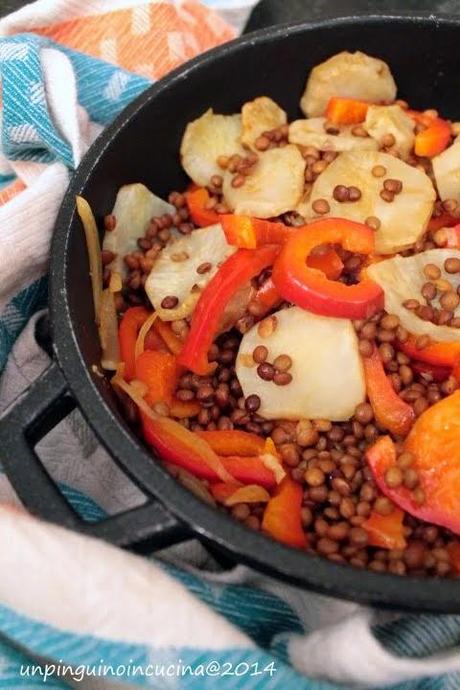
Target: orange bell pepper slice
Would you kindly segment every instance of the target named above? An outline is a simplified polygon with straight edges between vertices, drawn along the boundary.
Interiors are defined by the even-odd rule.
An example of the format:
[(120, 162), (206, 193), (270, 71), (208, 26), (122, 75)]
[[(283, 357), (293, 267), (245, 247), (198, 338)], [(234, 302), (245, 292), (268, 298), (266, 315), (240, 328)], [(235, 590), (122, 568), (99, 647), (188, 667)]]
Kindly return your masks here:
[(344, 268), (344, 264), (335, 250), (331, 248), (320, 254), (311, 254), (307, 259), (307, 266), (322, 271), (329, 280), (338, 280), (342, 273)]
[(279, 251), (277, 246), (268, 245), (255, 250), (239, 249), (225, 261), (207, 285), (201, 294), (194, 311), (189, 332), (178, 359), (179, 363), (195, 373), (205, 376), (215, 370), (215, 365), (208, 362), (208, 353), (218, 330), (221, 318), (226, 306), (241, 285), (260, 273), (263, 269), (272, 265)]
[(404, 342), (398, 342), (398, 348), (412, 359), (427, 363), (436, 366), (453, 367), (460, 362), (460, 342), (433, 342), (421, 349), (416, 348), (416, 340), (412, 335)]
[(136, 379), (140, 380), (148, 387), (148, 391), (144, 398), (150, 406), (161, 401), (171, 405), (173, 395), (177, 382), (177, 366), (176, 357), (170, 353), (166, 353), (153, 350), (146, 350), (136, 359), (135, 366), (135, 373)]
[(365, 377), (367, 394), (377, 422), (393, 434), (399, 436), (405, 436), (409, 431), (415, 418), (414, 410), (410, 405), (401, 399), (394, 389), (386, 374), (377, 349), (375, 347), (371, 356), (362, 358)]
[(366, 118), (367, 113), (370, 103), (354, 99), (342, 97), (331, 97), (325, 110), (325, 116), (327, 120), (335, 124), (357, 124), (363, 122)]
[(424, 125), (427, 128), (415, 135), (414, 150), (416, 155), (423, 157), (434, 157), (443, 151), (448, 145), (452, 136), (451, 129), (449, 122), (438, 117), (434, 117), (412, 110), (408, 110), (405, 112), (417, 122)]
[(402, 485), (395, 488), (388, 487), (385, 481), (386, 471), (396, 465), (396, 448), (390, 437), (382, 437), (366, 452), (366, 457), (381, 491), (404, 510), (417, 518), (445, 527), (459, 534), (460, 528), (460, 390), (428, 408), (416, 421), (404, 444), (404, 450), (413, 454), (414, 461), (411, 467), (417, 471), (420, 486), (425, 496), (422, 503), (415, 502), (411, 491)]
[(121, 321), (118, 334), (119, 338), (120, 354), (121, 361), (125, 363), (124, 377), (128, 382), (135, 376), (135, 346), (139, 330), (150, 314), (144, 307), (131, 307), (124, 314)]
[(264, 512), (262, 523), (262, 529), (276, 540), (293, 547), (300, 548), (305, 548), (307, 545), (307, 537), (302, 527), (301, 514), (301, 510), (303, 495), (303, 490), (301, 485), (293, 480), (287, 475), (279, 485), (276, 490), (275, 494), (269, 501)]
[(280, 222), (274, 222), (242, 215), (224, 214), (219, 217), (219, 221), (223, 227), (228, 243), (243, 248), (253, 249), (268, 244), (281, 244), (294, 234), (297, 228), (285, 224)]
[(153, 329), (155, 330), (165, 343), (172, 354), (178, 355), (182, 348), (183, 344), (182, 340), (175, 334), (169, 322), (165, 322), (158, 318), (157, 317), (153, 325)]
[(362, 224), (338, 218), (320, 220), (298, 229), (283, 246), (274, 266), (272, 276), (273, 282), (284, 299), (312, 312), (323, 315), (355, 319), (369, 318), (384, 307), (384, 294), (380, 286), (367, 278), (355, 285), (348, 285), (328, 279), (323, 272), (309, 267), (306, 262), (314, 248), (324, 244), (339, 244), (349, 251), (365, 254), (370, 254), (374, 252), (375, 243), (374, 232), (368, 227)]
[(199, 436), (207, 441), (211, 447), (218, 455), (225, 456), (230, 456), (234, 455), (243, 456), (262, 455), (265, 451), (265, 443), (264, 439), (257, 435), (239, 430), (218, 430), (214, 431), (196, 431)]
[(206, 227), (220, 222), (220, 215), (211, 209), (206, 208), (206, 204), (210, 201), (210, 196), (208, 190), (203, 187), (196, 187), (194, 186), (185, 192), (185, 196), (191, 218), (195, 225), (202, 227)]
[(384, 516), (374, 511), (370, 515), (368, 519), (361, 525), (365, 529), (368, 535), (368, 543), (372, 546), (387, 549), (404, 549), (407, 543), (404, 535), (403, 524), (404, 512), (400, 509), (395, 507), (392, 513)]

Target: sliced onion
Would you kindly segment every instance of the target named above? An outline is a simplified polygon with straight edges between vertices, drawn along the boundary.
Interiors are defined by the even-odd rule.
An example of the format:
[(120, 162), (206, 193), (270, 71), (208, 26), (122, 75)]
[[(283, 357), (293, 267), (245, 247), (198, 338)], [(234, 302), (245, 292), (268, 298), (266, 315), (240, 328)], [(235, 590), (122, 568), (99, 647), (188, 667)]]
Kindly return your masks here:
[(116, 386), (125, 392), (143, 413), (151, 420), (156, 421), (163, 418), (153, 410), (146, 402), (143, 397), (136, 388), (136, 387), (125, 381), (122, 374), (120, 374), (120, 369), (118, 369), (115, 375), (111, 380), (112, 386)]
[(214, 114), (213, 110), (209, 109), (200, 117), (187, 125), (182, 139), (180, 151), (183, 168), (192, 180), (201, 187), (209, 184), (211, 177), (223, 173), (217, 162), (219, 156), (229, 157), (234, 154), (245, 155), (240, 142), (241, 132), (241, 114), (229, 115)]
[(283, 467), (278, 457), (271, 453), (265, 453), (260, 456), (262, 461), (266, 468), (272, 471), (275, 477), (276, 484), (278, 484), (283, 480), (286, 475), (286, 472)]
[[(350, 320), (315, 315), (297, 307), (279, 310), (275, 315), (276, 327), (270, 335), (260, 332), (257, 324), (242, 337), (236, 363), (236, 371), (245, 398), (255, 394), (262, 400), (258, 413), (268, 419), (284, 419), (291, 420), (324, 418), (333, 421), (346, 421), (352, 416), (357, 405), (365, 400), (365, 383), (355, 330)], [(248, 367), (247, 362), (258, 345), (264, 345), (268, 350), (268, 361), (272, 362), (280, 355), (288, 355), (293, 363), (289, 371), (293, 380), (285, 386), (278, 386), (272, 381), (265, 381), (257, 374), (257, 367)]]
[(244, 104), (242, 108), (242, 130), (241, 141), (244, 145), (257, 150), (254, 145), (257, 138), (265, 132), (279, 127), (287, 123), (287, 114), (270, 98), (262, 96)]
[(239, 488), (232, 494), (224, 500), (224, 505), (230, 507), (240, 503), (251, 503), (268, 502), (270, 499), (270, 495), (266, 489), (258, 485), (247, 485)]
[(102, 294), (103, 278), (101, 253), (101, 249), (97, 227), (95, 219), (91, 209), (87, 201), (82, 196), (76, 196), (76, 207), (84, 229), (88, 254), (91, 281), (92, 285), (93, 299), (96, 323), (98, 322), (100, 311), (100, 306)]
[(122, 278), (120, 274), (116, 271), (112, 271), (111, 274), (109, 284), (109, 289), (112, 293), (116, 293), (121, 291), (123, 286), (122, 282)]
[(144, 352), (145, 343), (145, 339), (153, 324), (158, 316), (157, 312), (152, 312), (143, 324), (140, 329), (138, 335), (135, 346), (135, 360)]
[(114, 294), (107, 287), (102, 293), (100, 303), (99, 320), (99, 335), (102, 352), (101, 361), (102, 368), (109, 371), (115, 371), (119, 365), (120, 359), (120, 355), (118, 335), (118, 322), (115, 304)]
[(308, 117), (323, 115), (330, 97), (337, 96), (358, 99), (376, 103), (384, 101), (393, 101), (396, 96), (396, 85), (388, 65), (381, 60), (365, 54), (359, 51), (352, 53), (344, 51), (331, 57), (324, 62), (314, 67), (310, 73), (300, 104), (302, 110)]
[[(460, 259), (460, 250), (452, 249), (433, 249), (407, 257), (398, 256), (373, 264), (366, 269), (367, 275), (381, 286), (385, 294), (385, 310), (389, 313), (397, 315), (400, 319), (401, 325), (414, 335), (426, 335), (434, 341), (460, 341), (460, 329), (447, 326), (442, 326), (423, 320), (412, 311), (405, 308), (402, 303), (409, 299), (416, 299), (421, 301), (421, 289), (427, 280), (422, 269), (428, 264), (435, 264), (441, 270), (441, 278), (449, 281), (455, 290), (460, 283), (460, 274), (448, 274), (444, 268), (444, 261), (449, 258), (455, 258)], [(439, 306), (436, 300), (432, 300), (433, 306)], [(460, 314), (460, 309), (456, 309), (455, 315)]]
[(233, 174), (228, 170), (224, 173), (223, 191), (225, 202), (236, 214), (255, 216), (261, 218), (270, 218), (294, 209), (297, 205), (303, 193), (305, 162), (298, 148), (292, 144), (281, 148), (275, 148), (259, 154), (259, 160), (255, 165), (241, 187), (232, 187)]
[(177, 478), (181, 484), (197, 497), (209, 505), (216, 506), (216, 502), (212, 495), (203, 482), (203, 481), (196, 477), (182, 468), (178, 469)]
[[(424, 172), (391, 155), (375, 151), (360, 151), (340, 154), (314, 182), (309, 201), (303, 210), (309, 218), (317, 217), (313, 209), (313, 204), (316, 199), (326, 199), (330, 209), (327, 215), (356, 221), (364, 223), (368, 217), (377, 217), (381, 224), (375, 235), (376, 252), (382, 254), (393, 254), (414, 244), (423, 234), (431, 217), (436, 194), (430, 179)], [(337, 185), (356, 186), (361, 192), (361, 197), (358, 201), (342, 203), (334, 199), (333, 190)], [(383, 185), (383, 179), (391, 178), (402, 181), (402, 191), (390, 202), (383, 200), (380, 195)], [(373, 176), (372, 171), (375, 166), (382, 166), (386, 169), (385, 178)]]
[(340, 126), (340, 130), (339, 134), (335, 135), (328, 134), (324, 128), (327, 120), (323, 117), (317, 117), (315, 118), (303, 119), (292, 122), (289, 127), (289, 142), (303, 147), (312, 146), (321, 151), (335, 151), (339, 152), (357, 150), (378, 150), (378, 143), (371, 137), (360, 137), (352, 134), (353, 125), (347, 126)]

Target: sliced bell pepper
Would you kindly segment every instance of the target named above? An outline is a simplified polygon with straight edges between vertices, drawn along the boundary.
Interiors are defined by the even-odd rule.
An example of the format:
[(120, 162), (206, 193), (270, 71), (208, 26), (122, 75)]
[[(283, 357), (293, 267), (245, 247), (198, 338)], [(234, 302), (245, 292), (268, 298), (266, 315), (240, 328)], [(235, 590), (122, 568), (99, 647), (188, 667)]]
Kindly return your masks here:
[(245, 248), (251, 249), (268, 244), (279, 244), (283, 243), (294, 234), (297, 228), (285, 224), (280, 222), (269, 221), (248, 216), (228, 214), (224, 214), (219, 218), (225, 233), (227, 240), (230, 244)]
[(146, 335), (144, 341), (144, 350), (153, 350), (161, 352), (169, 353), (170, 350), (164, 341), (158, 333), (152, 327)]
[[(276, 482), (274, 473), (266, 467), (260, 457), (246, 457), (232, 456), (219, 458), (206, 441), (193, 432), (189, 431), (171, 419), (154, 421), (141, 414), (144, 440), (156, 449), (163, 459), (188, 471), (196, 477), (210, 481), (239, 482), (246, 484), (258, 484), (266, 488), (274, 487)], [(225, 476), (211, 465), (217, 460), (220, 467), (224, 470)]]
[(185, 196), (191, 218), (195, 225), (201, 227), (205, 227), (219, 223), (221, 216), (211, 209), (205, 207), (210, 199), (209, 191), (205, 188), (192, 186), (189, 190), (185, 192)]
[(337, 280), (341, 275), (344, 268), (344, 264), (335, 250), (331, 248), (325, 252), (320, 254), (311, 254), (307, 260), (307, 266), (318, 270), (322, 271), (329, 280)]
[(277, 488), (275, 494), (269, 501), (264, 512), (262, 523), (262, 529), (276, 540), (293, 547), (300, 548), (305, 548), (307, 545), (307, 537), (302, 527), (301, 514), (301, 510), (303, 495), (302, 485), (286, 476)]
[(386, 374), (377, 349), (375, 348), (370, 356), (362, 358), (366, 384), (366, 391), (376, 419), (379, 424), (390, 431), (393, 435), (403, 436), (408, 433), (415, 418), (414, 410), (410, 405), (401, 399), (394, 389)]
[(393, 441), (388, 437), (382, 437), (366, 452), (366, 457), (381, 491), (404, 510), (418, 518), (448, 528), (459, 535), (460, 528), (460, 390), (432, 406), (422, 413), (415, 423), (404, 444), (404, 450), (413, 454), (414, 460), (411, 466), (417, 473), (419, 481), (419, 487), (424, 493), (424, 501), (417, 503), (414, 499), (413, 493), (402, 484), (394, 489), (386, 484), (385, 477), (387, 470), (396, 465), (396, 450)]
[(325, 116), (328, 121), (337, 124), (357, 124), (363, 122), (366, 118), (367, 113), (370, 103), (350, 98), (340, 97), (331, 97), (325, 110)]
[(178, 359), (178, 363), (197, 374), (204, 375), (211, 373), (215, 368), (215, 364), (210, 364), (208, 360), (208, 353), (218, 330), (221, 317), (227, 304), (242, 284), (259, 274), (262, 270), (273, 264), (278, 252), (278, 247), (268, 245), (255, 250), (240, 249), (228, 258), (203, 290), (193, 313), (190, 330)]
[(421, 349), (417, 349), (416, 344), (416, 339), (411, 335), (405, 342), (398, 342), (398, 348), (412, 359), (416, 360), (437, 366), (446, 367), (452, 367), (460, 362), (460, 342), (434, 342)]
[(443, 382), (451, 375), (452, 371), (450, 367), (431, 364), (425, 362), (419, 361), (412, 361), (411, 366), (412, 370), (419, 374), (426, 374), (430, 376), (433, 381), (438, 382)]
[(281, 296), (275, 286), (271, 277), (269, 277), (257, 291), (251, 301), (260, 307), (261, 311), (261, 315), (263, 315), (278, 305), (282, 300)]
[(335, 218), (330, 218), (314, 222), (297, 230), (283, 246), (274, 266), (272, 276), (275, 285), (284, 299), (312, 312), (323, 315), (355, 319), (369, 318), (384, 307), (384, 293), (377, 283), (366, 279), (355, 285), (348, 285), (330, 280), (319, 270), (308, 267), (306, 261), (314, 248), (324, 244), (339, 244), (350, 251), (368, 255), (374, 251), (375, 242), (373, 231), (367, 226), (347, 220)]
[(459, 219), (454, 217), (446, 213), (444, 213), (439, 216), (433, 216), (430, 220), (427, 228), (430, 233), (432, 233), (439, 229), (444, 228), (455, 226), (458, 224)]
[(424, 125), (427, 128), (415, 135), (414, 150), (416, 155), (423, 157), (434, 157), (443, 151), (448, 145), (452, 135), (449, 122), (438, 117), (432, 117), (423, 113), (411, 110), (405, 112), (417, 122)]
[(407, 546), (403, 528), (403, 522), (404, 512), (400, 509), (395, 507), (390, 515), (381, 515), (373, 510), (368, 519), (362, 524), (362, 528), (365, 529), (368, 535), (368, 543), (372, 546), (387, 549), (403, 549)]
[(234, 455), (243, 456), (256, 456), (262, 454), (265, 448), (265, 442), (263, 438), (254, 434), (239, 430), (218, 430), (214, 431), (196, 431), (199, 436), (207, 441), (211, 447), (218, 455), (225, 456), (230, 456)]
[(153, 324), (153, 328), (163, 340), (172, 354), (178, 355), (182, 348), (183, 343), (181, 339), (176, 335), (172, 329), (170, 322), (164, 322), (158, 317)]
[(142, 325), (149, 316), (148, 310), (143, 307), (131, 307), (125, 313), (121, 321), (119, 328), (119, 337), (120, 355), (121, 361), (125, 363), (124, 377), (128, 382), (135, 376), (135, 347), (138, 333)]
[(148, 387), (148, 391), (144, 398), (149, 405), (153, 405), (159, 402), (164, 402), (171, 405), (173, 395), (177, 382), (177, 366), (176, 357), (170, 353), (166, 353), (153, 350), (146, 350), (136, 359), (135, 366), (135, 373), (136, 379), (140, 380)]

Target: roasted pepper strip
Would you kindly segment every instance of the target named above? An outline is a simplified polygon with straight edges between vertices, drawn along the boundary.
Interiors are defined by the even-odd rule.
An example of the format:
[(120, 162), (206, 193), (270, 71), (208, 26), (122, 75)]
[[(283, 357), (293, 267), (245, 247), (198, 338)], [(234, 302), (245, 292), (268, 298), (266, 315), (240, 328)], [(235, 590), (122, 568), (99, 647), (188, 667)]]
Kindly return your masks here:
[(332, 97), (329, 101), (325, 112), (325, 116), (328, 121), (337, 124), (355, 124), (363, 122), (366, 118), (368, 108), (370, 104), (366, 102), (354, 99), (341, 97)]
[(324, 244), (339, 244), (350, 251), (368, 255), (374, 251), (374, 232), (365, 225), (342, 219), (331, 218), (317, 221), (297, 230), (290, 239), (286, 241), (275, 263), (272, 274), (273, 282), (284, 299), (317, 314), (354, 319), (368, 318), (383, 308), (384, 294), (380, 286), (372, 281), (366, 279), (359, 283), (351, 286), (329, 280), (321, 271), (308, 267), (306, 261), (314, 248)]
[(148, 387), (148, 391), (144, 398), (150, 406), (161, 401), (171, 405), (174, 390), (177, 383), (177, 366), (176, 357), (170, 353), (166, 353), (153, 350), (146, 350), (136, 359), (135, 366), (135, 373), (136, 379), (140, 380)]
[(424, 125), (426, 128), (415, 136), (414, 151), (417, 156), (426, 157), (433, 157), (441, 153), (448, 145), (452, 136), (450, 124), (446, 120), (408, 109), (407, 114), (411, 117), (418, 123)]
[[(154, 421), (141, 414), (144, 439), (150, 445), (154, 447), (163, 459), (188, 471), (196, 477), (210, 481), (239, 482), (246, 484), (258, 484), (266, 488), (274, 487), (276, 483), (274, 473), (266, 467), (260, 457), (218, 457), (207, 442), (196, 434), (189, 431), (173, 420), (164, 418)], [(217, 471), (216, 461), (223, 471)]]
[(189, 210), (190, 216), (195, 225), (202, 227), (206, 227), (220, 222), (220, 216), (214, 210), (205, 207), (210, 200), (210, 196), (208, 190), (203, 187), (198, 187), (192, 186), (185, 194), (186, 199)]
[(370, 545), (386, 549), (403, 549), (407, 546), (403, 528), (403, 522), (404, 512), (400, 509), (395, 507), (390, 515), (381, 515), (373, 510), (368, 519), (362, 524), (362, 528), (365, 529), (368, 535), (368, 542)]
[(119, 340), (121, 361), (125, 363), (124, 377), (129, 382), (135, 375), (135, 347), (138, 333), (142, 325), (149, 315), (149, 312), (143, 307), (131, 307), (125, 313), (121, 321), (119, 328)]
[(269, 501), (264, 512), (262, 523), (262, 529), (276, 540), (293, 547), (304, 548), (307, 546), (307, 538), (302, 528), (301, 511), (303, 493), (302, 486), (287, 476), (286, 476), (277, 488), (275, 494)]
[(400, 436), (406, 435), (409, 431), (415, 418), (415, 414), (412, 407), (398, 396), (386, 374), (377, 349), (375, 348), (370, 356), (362, 358), (365, 377), (367, 394), (375, 415), (377, 422), (393, 434)]
[(199, 436), (207, 441), (211, 447), (218, 455), (225, 456), (237, 455), (240, 456), (255, 456), (260, 455), (264, 452), (265, 444), (264, 439), (257, 435), (239, 430), (217, 430), (215, 431), (200, 431), (196, 432)]
[(398, 343), (398, 348), (412, 359), (427, 363), (432, 365), (444, 367), (453, 367), (460, 362), (460, 342), (434, 342), (429, 344), (423, 348), (419, 349), (416, 346), (416, 339), (411, 336), (406, 341)]
[(241, 215), (224, 214), (219, 217), (227, 239), (230, 244), (245, 248), (251, 249), (268, 244), (282, 244), (295, 233), (296, 228), (279, 222), (274, 222)]
[(414, 459), (411, 468), (416, 471), (419, 483), (416, 490), (422, 493), (422, 498), (417, 502), (414, 497), (414, 492), (405, 487), (403, 483), (396, 487), (388, 486), (385, 476), (389, 469), (397, 467), (395, 445), (389, 436), (382, 437), (366, 452), (366, 458), (381, 491), (402, 509), (419, 519), (445, 527), (458, 534), (460, 533), (460, 430), (459, 426), (460, 406), (460, 392), (456, 392), (429, 408), (418, 418), (404, 444), (403, 450), (412, 453)]
[(255, 250), (239, 249), (225, 261), (203, 291), (193, 313), (190, 330), (178, 359), (179, 363), (197, 374), (206, 375), (213, 371), (216, 367), (208, 362), (208, 352), (213, 342), (217, 332), (222, 314), (229, 301), (241, 285), (260, 273), (263, 269), (272, 265), (278, 252), (278, 247), (268, 245)]

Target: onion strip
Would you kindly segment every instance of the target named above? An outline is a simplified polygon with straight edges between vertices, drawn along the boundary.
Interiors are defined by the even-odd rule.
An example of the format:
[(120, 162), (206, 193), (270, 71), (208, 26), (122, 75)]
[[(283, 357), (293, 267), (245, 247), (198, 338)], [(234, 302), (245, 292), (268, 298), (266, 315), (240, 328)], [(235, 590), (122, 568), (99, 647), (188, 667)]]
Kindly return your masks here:
[(115, 271), (112, 271), (111, 274), (109, 284), (109, 289), (112, 293), (116, 293), (121, 291), (123, 286), (122, 285), (122, 278), (119, 272)]
[(114, 295), (108, 288), (102, 292), (100, 303), (100, 309), (98, 317), (100, 345), (102, 350), (101, 363), (102, 368), (109, 371), (116, 371), (120, 361), (120, 355), (118, 335), (118, 323)]
[(266, 489), (258, 485), (253, 484), (251, 485), (247, 485), (239, 488), (226, 499), (223, 504), (229, 507), (239, 503), (251, 503), (268, 502), (270, 499), (270, 495)]
[(145, 339), (153, 324), (158, 316), (157, 312), (153, 312), (146, 320), (139, 331), (135, 346), (135, 360), (144, 352), (145, 346)]
[(102, 295), (103, 277), (102, 268), (101, 249), (96, 222), (92, 211), (87, 201), (83, 197), (76, 195), (76, 201), (77, 211), (82, 223), (84, 229), (88, 254), (91, 281), (92, 285), (93, 298), (96, 324), (98, 323), (100, 311), (100, 306)]

